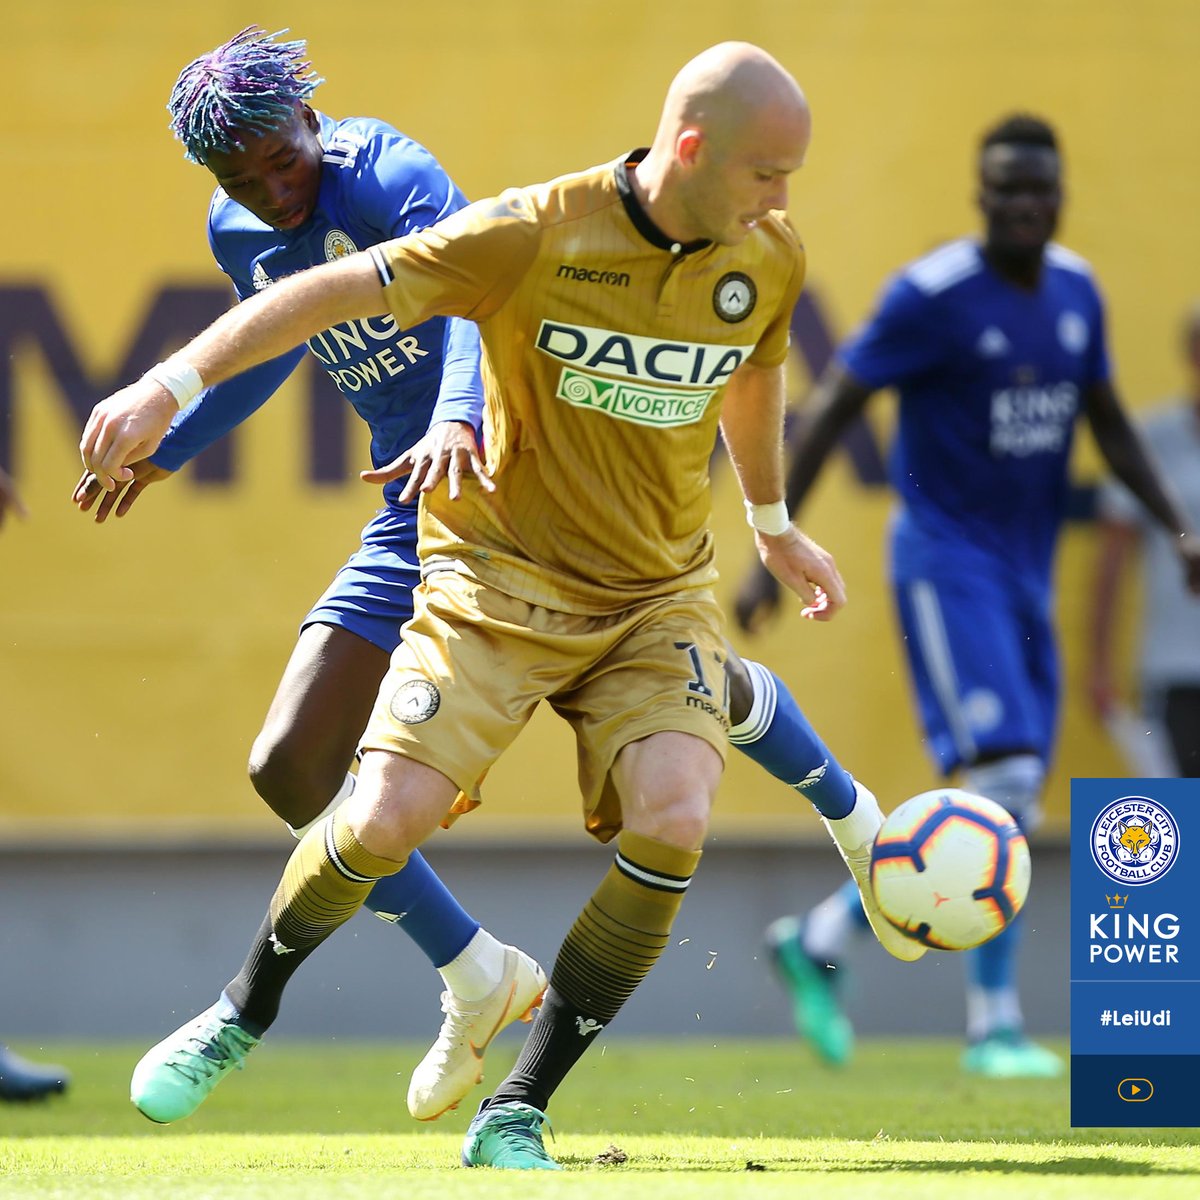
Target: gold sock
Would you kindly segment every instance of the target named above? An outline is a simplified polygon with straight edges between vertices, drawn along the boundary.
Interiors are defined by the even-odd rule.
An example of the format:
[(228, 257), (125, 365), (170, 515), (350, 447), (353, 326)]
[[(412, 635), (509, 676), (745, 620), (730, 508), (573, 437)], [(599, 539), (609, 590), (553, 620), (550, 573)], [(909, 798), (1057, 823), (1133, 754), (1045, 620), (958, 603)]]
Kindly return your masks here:
[(309, 949), (346, 921), (358, 910), (378, 879), (398, 872), (408, 859), (397, 861), (374, 855), (363, 847), (351, 830), (346, 817), (339, 810), (308, 831), (292, 853), (270, 906), (270, 915), (276, 946), (290, 950)]
[(702, 852), (689, 851), (625, 830), (618, 836), (616, 860), (566, 937), (553, 970), (552, 985), (568, 1002), (606, 1022), (611, 1019), (659, 958), (669, 939), (671, 927)]

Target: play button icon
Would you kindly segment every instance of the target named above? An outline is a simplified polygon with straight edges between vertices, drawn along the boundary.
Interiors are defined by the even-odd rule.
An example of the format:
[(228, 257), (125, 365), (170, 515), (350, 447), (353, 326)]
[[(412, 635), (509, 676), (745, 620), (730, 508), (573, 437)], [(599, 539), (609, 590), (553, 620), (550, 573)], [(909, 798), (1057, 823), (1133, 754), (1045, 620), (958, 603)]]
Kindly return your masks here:
[(1127, 1102), (1144, 1102), (1150, 1099), (1154, 1092), (1153, 1084), (1149, 1080), (1142, 1078), (1126, 1078), (1119, 1083), (1117, 1090), (1121, 1099)]

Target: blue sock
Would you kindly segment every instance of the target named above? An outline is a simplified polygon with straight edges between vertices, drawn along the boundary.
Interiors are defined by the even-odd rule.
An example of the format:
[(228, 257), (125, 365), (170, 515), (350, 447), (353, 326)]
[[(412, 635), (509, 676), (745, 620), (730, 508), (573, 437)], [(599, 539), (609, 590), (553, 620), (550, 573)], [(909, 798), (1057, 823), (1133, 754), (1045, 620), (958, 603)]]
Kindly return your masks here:
[(458, 956), (480, 928), (480, 924), (465, 911), (418, 851), (413, 851), (404, 868), (396, 874), (380, 879), (371, 890), (365, 902), (366, 907), (384, 919), (401, 926), (437, 969), (441, 968)]
[(862, 905), (861, 895), (854, 879), (850, 878), (838, 889), (838, 893), (846, 904), (851, 914), (855, 926), (862, 931), (870, 928), (868, 919)]
[(750, 660), (743, 660), (752, 682), (754, 697), (749, 717), (730, 731), (730, 741), (773, 776), (792, 787), (810, 800), (819, 813), (829, 819), (842, 819), (853, 810), (856, 797), (852, 778), (836, 760), (818, 736), (781, 680), (762, 665)]
[(989, 991), (1015, 987), (1017, 955), (1020, 942), (1020, 918), (1018, 917), (1000, 934), (982, 945), (965, 953), (965, 966), (969, 984)]

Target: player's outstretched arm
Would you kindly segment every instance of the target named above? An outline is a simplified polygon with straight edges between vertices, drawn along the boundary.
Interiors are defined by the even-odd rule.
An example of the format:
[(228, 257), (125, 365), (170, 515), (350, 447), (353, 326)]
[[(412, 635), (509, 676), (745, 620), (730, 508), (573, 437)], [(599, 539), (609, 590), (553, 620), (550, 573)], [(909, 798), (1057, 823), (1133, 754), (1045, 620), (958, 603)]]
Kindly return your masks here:
[(789, 519), (787, 507), (780, 497), (783, 491), (782, 464), (784, 380), (783, 367), (762, 368), (747, 362), (731, 378), (724, 397), (721, 426), (726, 445), (741, 485), (761, 562), (768, 572), (801, 599), (806, 615), (822, 620), (831, 619), (845, 604), (845, 587), (832, 556), (795, 527)]
[(402, 503), (411, 503), (419, 494), (431, 492), (443, 478), (449, 478), (449, 497), (456, 500), (461, 493), (461, 481), (468, 468), (486, 491), (494, 491), (494, 485), (480, 456), (478, 431), (482, 425), (483, 393), (480, 366), (480, 338), (478, 328), (473, 322), (453, 317), (447, 323), (441, 384), (428, 431), (420, 440), (384, 467), (359, 473), (364, 482), (382, 484), (409, 474), (409, 481), (397, 498)]
[(80, 446), (85, 471), (93, 471), (100, 485), (109, 491), (134, 479), (129, 463), (150, 456), (159, 445), (176, 411), (207, 386), (212, 386), (254, 366), (285, 353), (331, 325), (356, 318), (382, 315), (387, 311), (378, 274), (370, 256), (362, 252), (298, 273), (227, 311), (171, 359), (95, 407), (87, 423)]
[[(834, 361), (821, 377), (805, 406), (805, 415), (793, 440), (792, 455), (786, 478), (785, 497), (788, 513), (795, 517), (831, 451), (850, 424), (859, 417), (872, 391)], [(735, 620), (741, 629), (754, 633), (778, 612), (780, 597), (779, 579), (763, 558), (761, 546), (759, 560), (752, 563), (739, 585), (734, 604)]]
[(1084, 397), (1085, 411), (1100, 450), (1116, 477), (1135, 495), (1162, 526), (1175, 537), (1176, 550), (1190, 591), (1200, 596), (1200, 536), (1191, 526), (1172, 488), (1147, 451), (1140, 434), (1130, 420), (1112, 386), (1108, 381), (1098, 381), (1088, 389)]

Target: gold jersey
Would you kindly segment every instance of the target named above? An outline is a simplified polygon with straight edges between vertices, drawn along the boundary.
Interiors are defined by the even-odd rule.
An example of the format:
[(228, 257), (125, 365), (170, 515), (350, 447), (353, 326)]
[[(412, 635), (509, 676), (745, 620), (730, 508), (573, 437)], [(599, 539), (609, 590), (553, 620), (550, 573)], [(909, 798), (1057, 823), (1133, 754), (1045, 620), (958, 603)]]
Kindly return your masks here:
[(468, 478), (461, 498), (453, 502), (443, 485), (424, 500), (419, 530), (424, 572), (453, 566), (518, 599), (562, 612), (611, 614), (639, 601), (709, 584), (715, 579), (709, 474), (723, 387), (741, 362), (776, 367), (786, 357), (790, 316), (804, 280), (804, 254), (784, 214), (772, 213), (739, 246), (671, 243), (641, 209), (629, 181), (632, 157), (473, 204), (435, 225), (372, 250), (384, 281), (386, 301), (403, 329), (438, 314), (471, 318), (481, 329), (486, 460), (497, 490), (490, 495)]

